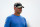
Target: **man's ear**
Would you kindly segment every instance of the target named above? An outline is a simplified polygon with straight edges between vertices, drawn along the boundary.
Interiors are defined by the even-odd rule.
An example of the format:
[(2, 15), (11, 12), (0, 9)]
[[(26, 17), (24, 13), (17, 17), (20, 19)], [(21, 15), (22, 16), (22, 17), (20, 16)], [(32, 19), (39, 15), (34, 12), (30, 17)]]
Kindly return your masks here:
[(16, 8), (16, 6), (14, 6), (14, 11)]
[(14, 9), (15, 11), (15, 6)]

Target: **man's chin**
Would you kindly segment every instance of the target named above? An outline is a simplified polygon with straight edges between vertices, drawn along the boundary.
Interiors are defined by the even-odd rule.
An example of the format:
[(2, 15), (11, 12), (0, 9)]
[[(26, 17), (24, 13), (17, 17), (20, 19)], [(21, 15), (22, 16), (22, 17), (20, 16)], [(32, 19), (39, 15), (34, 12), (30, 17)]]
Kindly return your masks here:
[(19, 13), (18, 11), (18, 14), (21, 14), (21, 12)]

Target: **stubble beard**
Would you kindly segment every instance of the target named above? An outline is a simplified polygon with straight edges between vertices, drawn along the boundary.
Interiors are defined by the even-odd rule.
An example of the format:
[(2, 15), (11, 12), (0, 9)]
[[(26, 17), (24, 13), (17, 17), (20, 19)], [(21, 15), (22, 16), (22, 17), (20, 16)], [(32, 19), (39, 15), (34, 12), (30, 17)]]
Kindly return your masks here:
[(18, 12), (16, 12), (19, 14), (22, 14)]

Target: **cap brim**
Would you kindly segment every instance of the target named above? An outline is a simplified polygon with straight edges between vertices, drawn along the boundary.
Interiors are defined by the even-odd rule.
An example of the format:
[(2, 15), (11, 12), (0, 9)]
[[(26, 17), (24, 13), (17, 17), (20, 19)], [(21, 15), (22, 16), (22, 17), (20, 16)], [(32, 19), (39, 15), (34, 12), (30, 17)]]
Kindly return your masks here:
[(19, 6), (16, 8), (25, 8), (23, 6)]

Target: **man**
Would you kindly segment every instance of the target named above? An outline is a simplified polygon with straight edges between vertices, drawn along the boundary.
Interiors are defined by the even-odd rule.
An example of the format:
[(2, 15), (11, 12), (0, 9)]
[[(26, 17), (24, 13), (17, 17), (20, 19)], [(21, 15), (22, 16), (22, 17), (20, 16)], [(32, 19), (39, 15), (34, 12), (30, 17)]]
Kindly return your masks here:
[(27, 23), (25, 18), (20, 15), (21, 11), (22, 13), (22, 8), (24, 8), (21, 3), (15, 3), (14, 6), (15, 13), (7, 17), (4, 27), (27, 27)]

